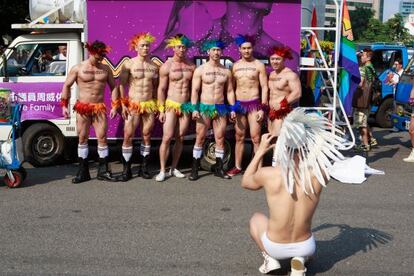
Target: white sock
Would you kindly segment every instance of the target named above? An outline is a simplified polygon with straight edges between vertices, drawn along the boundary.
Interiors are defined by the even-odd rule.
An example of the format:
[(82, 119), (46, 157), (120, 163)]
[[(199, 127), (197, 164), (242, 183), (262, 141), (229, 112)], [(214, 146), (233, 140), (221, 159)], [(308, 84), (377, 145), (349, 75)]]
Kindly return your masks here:
[(88, 149), (88, 144), (78, 144), (78, 157), (82, 158), (83, 159), (87, 159), (89, 150)]
[(222, 149), (217, 149), (216, 147), (215, 152), (215, 157), (218, 158), (223, 159), (224, 155), (224, 150)]
[(109, 154), (108, 146), (98, 146), (98, 152), (99, 158), (104, 158), (108, 156)]
[(151, 146), (149, 145), (145, 145), (141, 144), (140, 147), (140, 154), (144, 157), (150, 155), (150, 150)]
[(129, 163), (130, 158), (131, 159), (133, 153), (133, 149), (132, 145), (131, 147), (123, 147), (122, 145), (122, 153), (123, 157), (127, 163), (128, 161)]
[(198, 159), (200, 159), (202, 155), (202, 147), (200, 147), (194, 146), (193, 151), (193, 158)]

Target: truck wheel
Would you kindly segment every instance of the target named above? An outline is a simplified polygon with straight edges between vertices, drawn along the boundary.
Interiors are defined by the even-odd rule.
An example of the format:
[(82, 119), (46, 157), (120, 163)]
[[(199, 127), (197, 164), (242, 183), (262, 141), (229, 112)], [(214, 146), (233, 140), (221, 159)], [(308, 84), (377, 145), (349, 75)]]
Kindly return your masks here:
[[(203, 155), (200, 161), (200, 165), (203, 170), (209, 171), (213, 171), (216, 162), (215, 153), (215, 147), (216, 143), (215, 143), (214, 139), (206, 139), (206, 140), (203, 146)], [(230, 144), (226, 139), (225, 142), (225, 152), (223, 160), (223, 164), (224, 170), (227, 170), (229, 165), (232, 158), (232, 148)]]
[(23, 134), (23, 140), (25, 160), (29, 162), (34, 166), (46, 166), (54, 164), (61, 155), (63, 151), (64, 145), (64, 139), (60, 131), (55, 127), (51, 125), (44, 123), (39, 123), (32, 125), (25, 130)]
[(386, 98), (379, 107), (375, 118), (378, 125), (383, 128), (391, 128), (393, 125), (391, 118), (391, 113), (392, 115), (394, 106), (393, 104), (393, 98)]

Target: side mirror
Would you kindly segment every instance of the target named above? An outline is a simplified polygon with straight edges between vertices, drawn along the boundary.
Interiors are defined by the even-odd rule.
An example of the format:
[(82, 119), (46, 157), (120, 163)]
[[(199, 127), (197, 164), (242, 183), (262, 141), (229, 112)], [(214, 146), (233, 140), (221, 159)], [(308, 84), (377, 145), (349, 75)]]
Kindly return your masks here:
[(24, 76), (28, 75), (28, 72), (26, 67), (22, 67), (18, 69), (18, 71), (19, 75)]
[(11, 43), (12, 39), (12, 37), (6, 34), (7, 35), (4, 35), (2, 36), (3, 44), (7, 46), (8, 45)]

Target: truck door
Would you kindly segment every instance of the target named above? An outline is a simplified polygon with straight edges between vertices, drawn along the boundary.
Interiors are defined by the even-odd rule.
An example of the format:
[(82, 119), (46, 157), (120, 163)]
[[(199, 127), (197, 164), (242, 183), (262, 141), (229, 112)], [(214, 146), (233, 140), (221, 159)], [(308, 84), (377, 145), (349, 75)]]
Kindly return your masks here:
[[(62, 42), (60, 43), (24, 43), (17, 45), (7, 59), (7, 69), (9, 78), (9, 82), (3, 82), (0, 86), (11, 89), (18, 96), (20, 101), (23, 105), (22, 121), (29, 120), (47, 120), (62, 119), (62, 124), (68, 124), (69, 120), (63, 120), (61, 109), (59, 105), (61, 89), (66, 77), (66, 73), (68, 69), (66, 58), (68, 43)], [(0, 76), (4, 75), (3, 69)]]
[[(52, 164), (62, 154), (64, 146), (64, 138), (60, 129), (70, 125), (70, 119), (63, 119), (60, 103), (60, 99), (62, 87), (65, 80), (68, 69), (68, 49), (69, 41), (53, 42), (40, 42), (28, 41), (16, 44), (8, 55), (7, 60), (7, 71), (9, 78), (8, 82), (5, 78), (0, 78), (3, 81), (0, 86), (11, 90), (23, 105), (22, 117), (23, 125), (23, 136), (25, 159), (34, 165), (42, 166)], [(4, 76), (4, 70), (0, 70), (2, 71), (0, 76)]]

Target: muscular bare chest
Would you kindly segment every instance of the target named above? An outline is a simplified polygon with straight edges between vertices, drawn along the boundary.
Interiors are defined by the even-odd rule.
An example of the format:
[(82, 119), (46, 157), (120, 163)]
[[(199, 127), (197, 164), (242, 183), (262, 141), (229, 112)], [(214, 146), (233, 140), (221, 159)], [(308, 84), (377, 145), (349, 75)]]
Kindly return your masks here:
[(191, 67), (187, 66), (183, 66), (177, 65), (175, 66), (173, 65), (170, 70), (169, 75), (169, 79), (174, 82), (181, 81), (187, 82), (191, 80), (193, 72), (193, 70)]
[(90, 82), (94, 82), (96, 81), (105, 83), (107, 80), (108, 76), (108, 72), (105, 70), (97, 68), (89, 68), (85, 67), (87, 68), (81, 68), (78, 75), (78, 82), (88, 83)]
[(277, 76), (270, 76), (269, 79), (269, 88), (272, 90), (284, 90), (288, 88), (288, 83), (287, 79), (280, 75), (275, 75)]
[(138, 64), (131, 66), (130, 73), (130, 78), (133, 80), (152, 79), (157, 78), (158, 76), (158, 69), (157, 67), (152, 65), (141, 64), (137, 65)]
[(257, 80), (258, 78), (258, 74), (259, 74), (256, 68), (251, 66), (240, 66), (234, 69), (234, 76), (237, 81), (250, 80)]
[(203, 72), (202, 79), (203, 83), (208, 85), (213, 84), (213, 83), (221, 86), (225, 84), (228, 78), (227, 72), (224, 70), (216, 70), (208, 69)]

